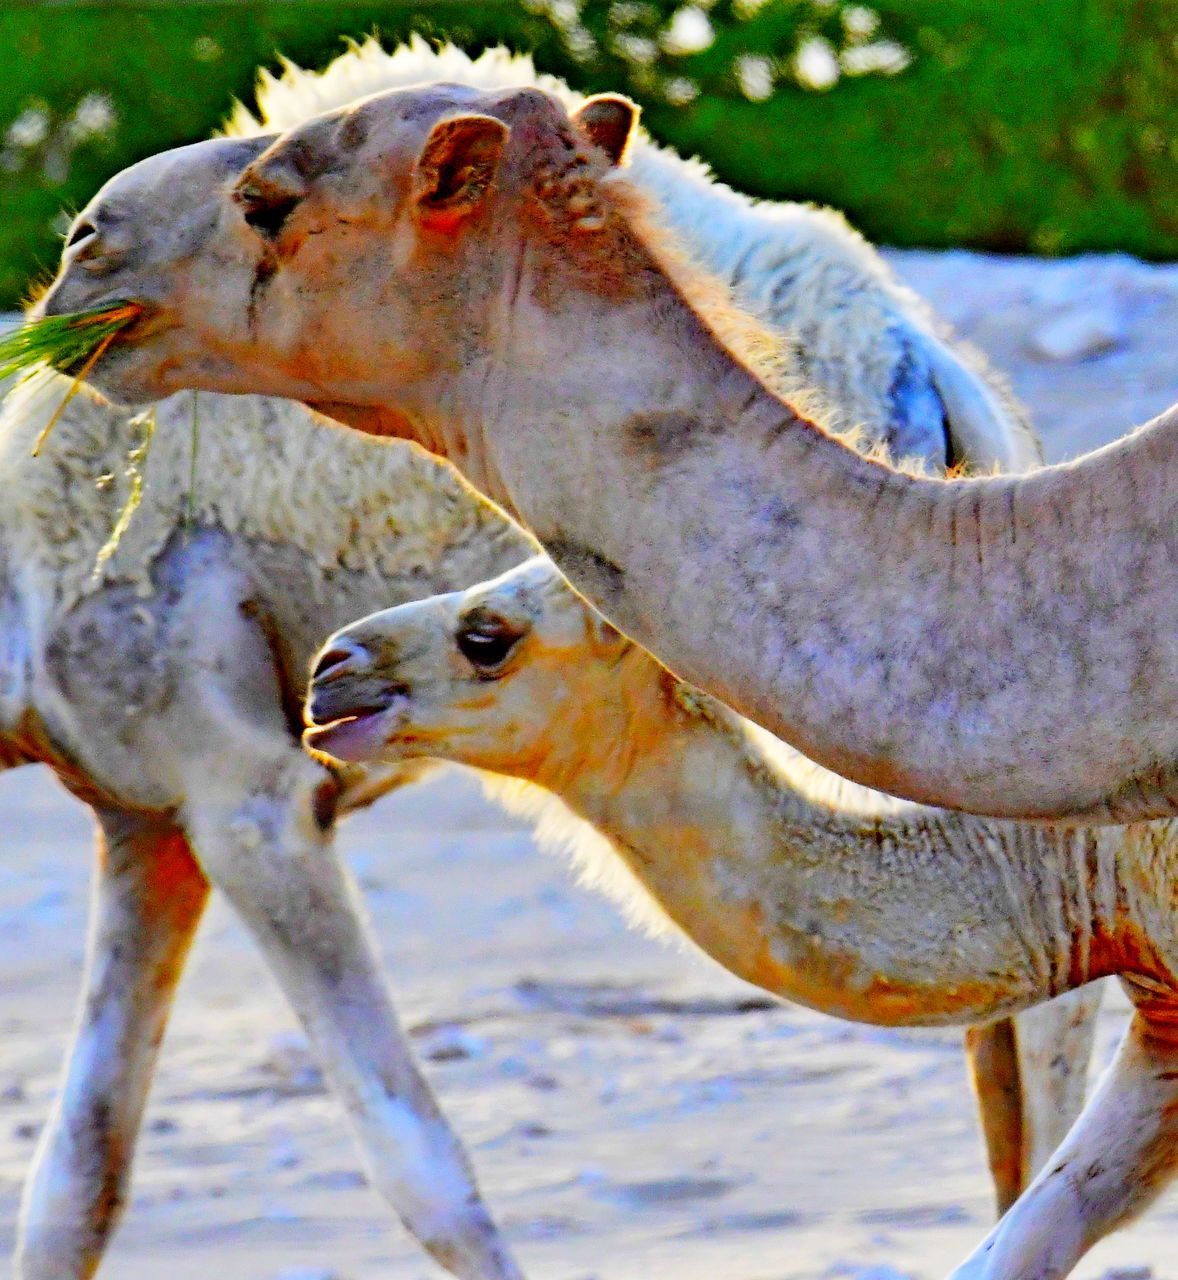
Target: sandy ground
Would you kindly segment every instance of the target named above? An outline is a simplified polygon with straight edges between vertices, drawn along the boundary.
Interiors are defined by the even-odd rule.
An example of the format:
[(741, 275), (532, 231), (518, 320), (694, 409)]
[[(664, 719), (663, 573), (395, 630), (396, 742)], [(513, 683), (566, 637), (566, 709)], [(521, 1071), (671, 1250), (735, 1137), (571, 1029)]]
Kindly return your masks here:
[[(969, 1252), (991, 1221), (989, 1195), (956, 1033), (867, 1030), (764, 1000), (702, 958), (628, 931), (612, 908), (571, 883), (561, 867), (537, 855), (525, 830), (484, 802), (472, 778), (451, 770), (350, 822), (343, 843), (363, 882), (405, 1020), (452, 1120), (471, 1147), (488, 1197), (532, 1276), (546, 1280), (910, 1280), (935, 1280)], [(132, 1206), (101, 1275), (148, 1280), (427, 1280), (440, 1274), (390, 1220), (362, 1177), (333, 1099), (324, 1093), (274, 985), (228, 910), (215, 904), (182, 989), (141, 1144)], [(1060, 264), (986, 259), (957, 254), (895, 254), (897, 267), (1006, 370), (1035, 413), (1053, 458), (1066, 457), (1114, 436), (1178, 399), (1171, 335), (1178, 331), (1178, 271), (1107, 258)], [(10, 1247), (21, 1181), (54, 1089), (79, 976), (87, 892), (89, 834), (86, 813), (41, 771), (0, 776), (0, 823), (7, 869), (0, 886), (0, 1010), (5, 1048), (0, 1074), (0, 1251)], [(1178, 1193), (1170, 1194), (1145, 1220), (1095, 1249), (1076, 1274), (1178, 1280)], [(1125, 1015), (1117, 992), (1104, 1016), (1097, 1063), (1104, 1064)], [(1112, 348), (1084, 359), (1045, 359), (1031, 351), (1069, 346)]]

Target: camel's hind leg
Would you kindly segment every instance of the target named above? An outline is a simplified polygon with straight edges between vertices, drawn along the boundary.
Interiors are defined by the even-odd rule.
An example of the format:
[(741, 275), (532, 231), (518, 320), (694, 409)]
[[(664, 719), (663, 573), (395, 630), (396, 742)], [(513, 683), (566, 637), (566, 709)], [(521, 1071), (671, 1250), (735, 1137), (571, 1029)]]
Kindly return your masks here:
[(25, 1191), (20, 1224), (17, 1270), (20, 1280), (88, 1280), (94, 1273), (122, 1211), (136, 1137), (172, 998), (207, 897), (207, 884), (180, 831), (165, 819), (110, 811), (99, 815), (99, 845), (81, 1006), (65, 1075), (53, 1115), (41, 1140)]
[(965, 1042), (999, 1217), (1011, 1207), (1067, 1133), (1084, 1105), (1087, 1073), (1101, 997), (1101, 984), (1091, 984), (1011, 1017), (967, 1029)]
[(1178, 1172), (1178, 1004), (1141, 1003), (1114, 1060), (1071, 1132), (1030, 1186), (973, 1255), (952, 1274), (955, 1280), (1061, 1280), (1096, 1242), (1143, 1210)]

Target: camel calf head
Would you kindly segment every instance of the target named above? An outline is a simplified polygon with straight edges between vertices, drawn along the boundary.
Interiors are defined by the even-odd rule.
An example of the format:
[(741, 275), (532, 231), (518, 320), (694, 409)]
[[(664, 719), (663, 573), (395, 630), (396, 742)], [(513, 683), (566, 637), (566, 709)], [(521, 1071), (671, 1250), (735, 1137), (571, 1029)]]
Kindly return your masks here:
[[(117, 299), (143, 305), (143, 317), (104, 355), (91, 380), (113, 400), (139, 402), (188, 387), (231, 392), (262, 391), (321, 405), (358, 424), (403, 435), (417, 403), (433, 405), (437, 388), (494, 357), (524, 269), (524, 241), (565, 259), (571, 242), (589, 237), (608, 222), (601, 180), (625, 151), (637, 113), (630, 102), (612, 95), (590, 99), (572, 119), (555, 98), (535, 88), (482, 92), (455, 84), (383, 92), (278, 135), (206, 142), (153, 157), (116, 176), (79, 215), (69, 236), (59, 276), (38, 307), (42, 315), (67, 313)], [(404, 387), (405, 395), (389, 405), (389, 387)]]
[(320, 754), (346, 761), (432, 756), (526, 777), (562, 754), (559, 743), (585, 736), (579, 717), (592, 714), (600, 700), (592, 691), (597, 664), (614, 665), (631, 645), (576, 597), (546, 558), (537, 557), (486, 584), (379, 612), (341, 629), (329, 638), (317, 659), (307, 700), (305, 743)]

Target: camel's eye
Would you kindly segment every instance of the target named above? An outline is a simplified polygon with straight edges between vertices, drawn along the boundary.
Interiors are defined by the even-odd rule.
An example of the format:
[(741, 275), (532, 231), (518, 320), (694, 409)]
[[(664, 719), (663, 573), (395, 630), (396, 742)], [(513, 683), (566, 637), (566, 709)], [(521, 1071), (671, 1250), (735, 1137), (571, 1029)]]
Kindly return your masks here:
[(522, 636), (521, 632), (508, 624), (505, 620), (488, 618), (484, 615), (461, 626), (456, 636), (456, 644), (461, 653), (480, 675), (497, 674)]
[(234, 192), (234, 198), (242, 210), (245, 222), (261, 235), (270, 239), (276, 238), (281, 232), (289, 216), (300, 202), (301, 196), (277, 193), (247, 184)]

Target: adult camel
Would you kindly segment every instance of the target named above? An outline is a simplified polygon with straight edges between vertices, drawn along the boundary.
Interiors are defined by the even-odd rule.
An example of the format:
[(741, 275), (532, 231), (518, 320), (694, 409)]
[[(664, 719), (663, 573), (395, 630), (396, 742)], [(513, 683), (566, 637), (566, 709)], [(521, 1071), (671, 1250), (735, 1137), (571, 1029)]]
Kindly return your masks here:
[(755, 336), (685, 264), (615, 167), (624, 155), (636, 112), (624, 98), (599, 96), (570, 116), (556, 98), (536, 89), (485, 92), (437, 84), (380, 94), (276, 136), (198, 144), (145, 161), (112, 181), (75, 222), (60, 276), (40, 305), (48, 316), (123, 298), (144, 310), (91, 374), (114, 399), (143, 402), (183, 387), (288, 395), (369, 433), (407, 437), (453, 462), (472, 483), (522, 520), (585, 597), (670, 667), (843, 776), (911, 799), (995, 815), (1121, 822), (1178, 813), (1178, 532), (1168, 462), (1178, 442), (1178, 412), (1081, 461), (1024, 476), (945, 480), (907, 476), (863, 457), (768, 390), (755, 371)]

